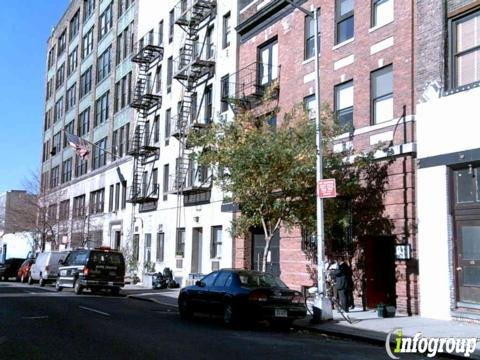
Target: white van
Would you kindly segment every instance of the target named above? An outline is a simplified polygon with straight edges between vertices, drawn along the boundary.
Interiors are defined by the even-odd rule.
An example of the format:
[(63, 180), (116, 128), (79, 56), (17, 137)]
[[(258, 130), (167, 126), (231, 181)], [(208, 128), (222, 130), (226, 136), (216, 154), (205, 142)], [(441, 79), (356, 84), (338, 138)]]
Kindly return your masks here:
[(52, 282), (56, 281), (58, 275), (59, 261), (65, 259), (69, 253), (68, 251), (53, 251), (51, 252), (46, 252), (38, 254), (34, 264), (31, 266), (30, 275), (27, 282), (31, 285), (38, 280), (40, 286), (44, 286), (48, 282)]

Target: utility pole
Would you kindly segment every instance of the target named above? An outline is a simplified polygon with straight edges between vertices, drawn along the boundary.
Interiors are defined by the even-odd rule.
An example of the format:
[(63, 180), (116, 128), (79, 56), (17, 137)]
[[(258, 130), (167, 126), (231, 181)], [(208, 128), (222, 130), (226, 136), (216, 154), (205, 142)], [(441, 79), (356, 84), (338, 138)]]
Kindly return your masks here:
[[(316, 323), (321, 320), (330, 320), (333, 318), (331, 301), (326, 297), (324, 257), (325, 257), (323, 200), (316, 193), (316, 211), (317, 219), (316, 224), (317, 246), (317, 292), (314, 303), (314, 312), (313, 319)], [(315, 108), (316, 140), (316, 177), (317, 185), (323, 178), (323, 164), (322, 141), (322, 134), (320, 120), (320, 81), (319, 58), (319, 44), (318, 33), (319, 35), (318, 7), (311, 11), (305, 9), (296, 4), (293, 0), (285, 0), (291, 5), (313, 19), (314, 23), (314, 46), (315, 68)]]

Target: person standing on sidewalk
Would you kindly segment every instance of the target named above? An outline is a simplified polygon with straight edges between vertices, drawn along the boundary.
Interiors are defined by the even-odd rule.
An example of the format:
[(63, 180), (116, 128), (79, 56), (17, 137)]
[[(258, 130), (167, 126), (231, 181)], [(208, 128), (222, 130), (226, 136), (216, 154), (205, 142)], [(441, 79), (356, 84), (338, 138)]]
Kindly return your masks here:
[(350, 268), (344, 262), (343, 257), (339, 257), (337, 260), (338, 265), (337, 269), (333, 271), (335, 282), (335, 287), (338, 293), (339, 301), (341, 307), (345, 312), (349, 312), (349, 307), (347, 293), (348, 289), (347, 282), (347, 277), (348, 271), (346, 267)]

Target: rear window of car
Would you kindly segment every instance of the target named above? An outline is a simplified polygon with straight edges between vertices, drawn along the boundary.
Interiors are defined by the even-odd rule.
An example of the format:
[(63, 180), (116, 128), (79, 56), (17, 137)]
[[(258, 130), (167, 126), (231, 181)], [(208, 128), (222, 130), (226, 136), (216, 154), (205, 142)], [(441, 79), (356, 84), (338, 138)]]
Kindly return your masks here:
[(242, 272), (238, 274), (240, 282), (242, 287), (252, 288), (261, 287), (277, 287), (288, 288), (279, 278), (270, 274), (254, 273), (250, 273)]
[(99, 263), (109, 265), (121, 265), (124, 263), (122, 254), (118, 253), (106, 252), (100, 251), (102, 252), (98, 252), (94, 251), (96, 252), (91, 252), (89, 259), (90, 262)]

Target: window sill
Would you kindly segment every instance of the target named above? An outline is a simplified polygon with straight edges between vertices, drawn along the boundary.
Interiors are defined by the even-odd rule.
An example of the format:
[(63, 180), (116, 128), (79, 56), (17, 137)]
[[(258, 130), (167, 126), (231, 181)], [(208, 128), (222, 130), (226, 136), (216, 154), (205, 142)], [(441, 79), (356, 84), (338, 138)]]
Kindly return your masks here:
[(332, 50), (336, 50), (348, 44), (352, 43), (355, 39), (354, 37), (353, 37), (349, 39), (344, 41), (343, 42), (336, 45), (332, 47)]
[(444, 96), (447, 96), (455, 94), (461, 92), (470, 90), (476, 88), (480, 87), (480, 81), (477, 81), (472, 83), (458, 87), (449, 89), (450, 90), (445, 90), (443, 93)]
[(373, 27), (372, 27), (367, 31), (370, 33), (371, 33), (390, 24), (393, 23), (394, 20), (392, 20), (388, 22), (383, 24), (377, 25)]

